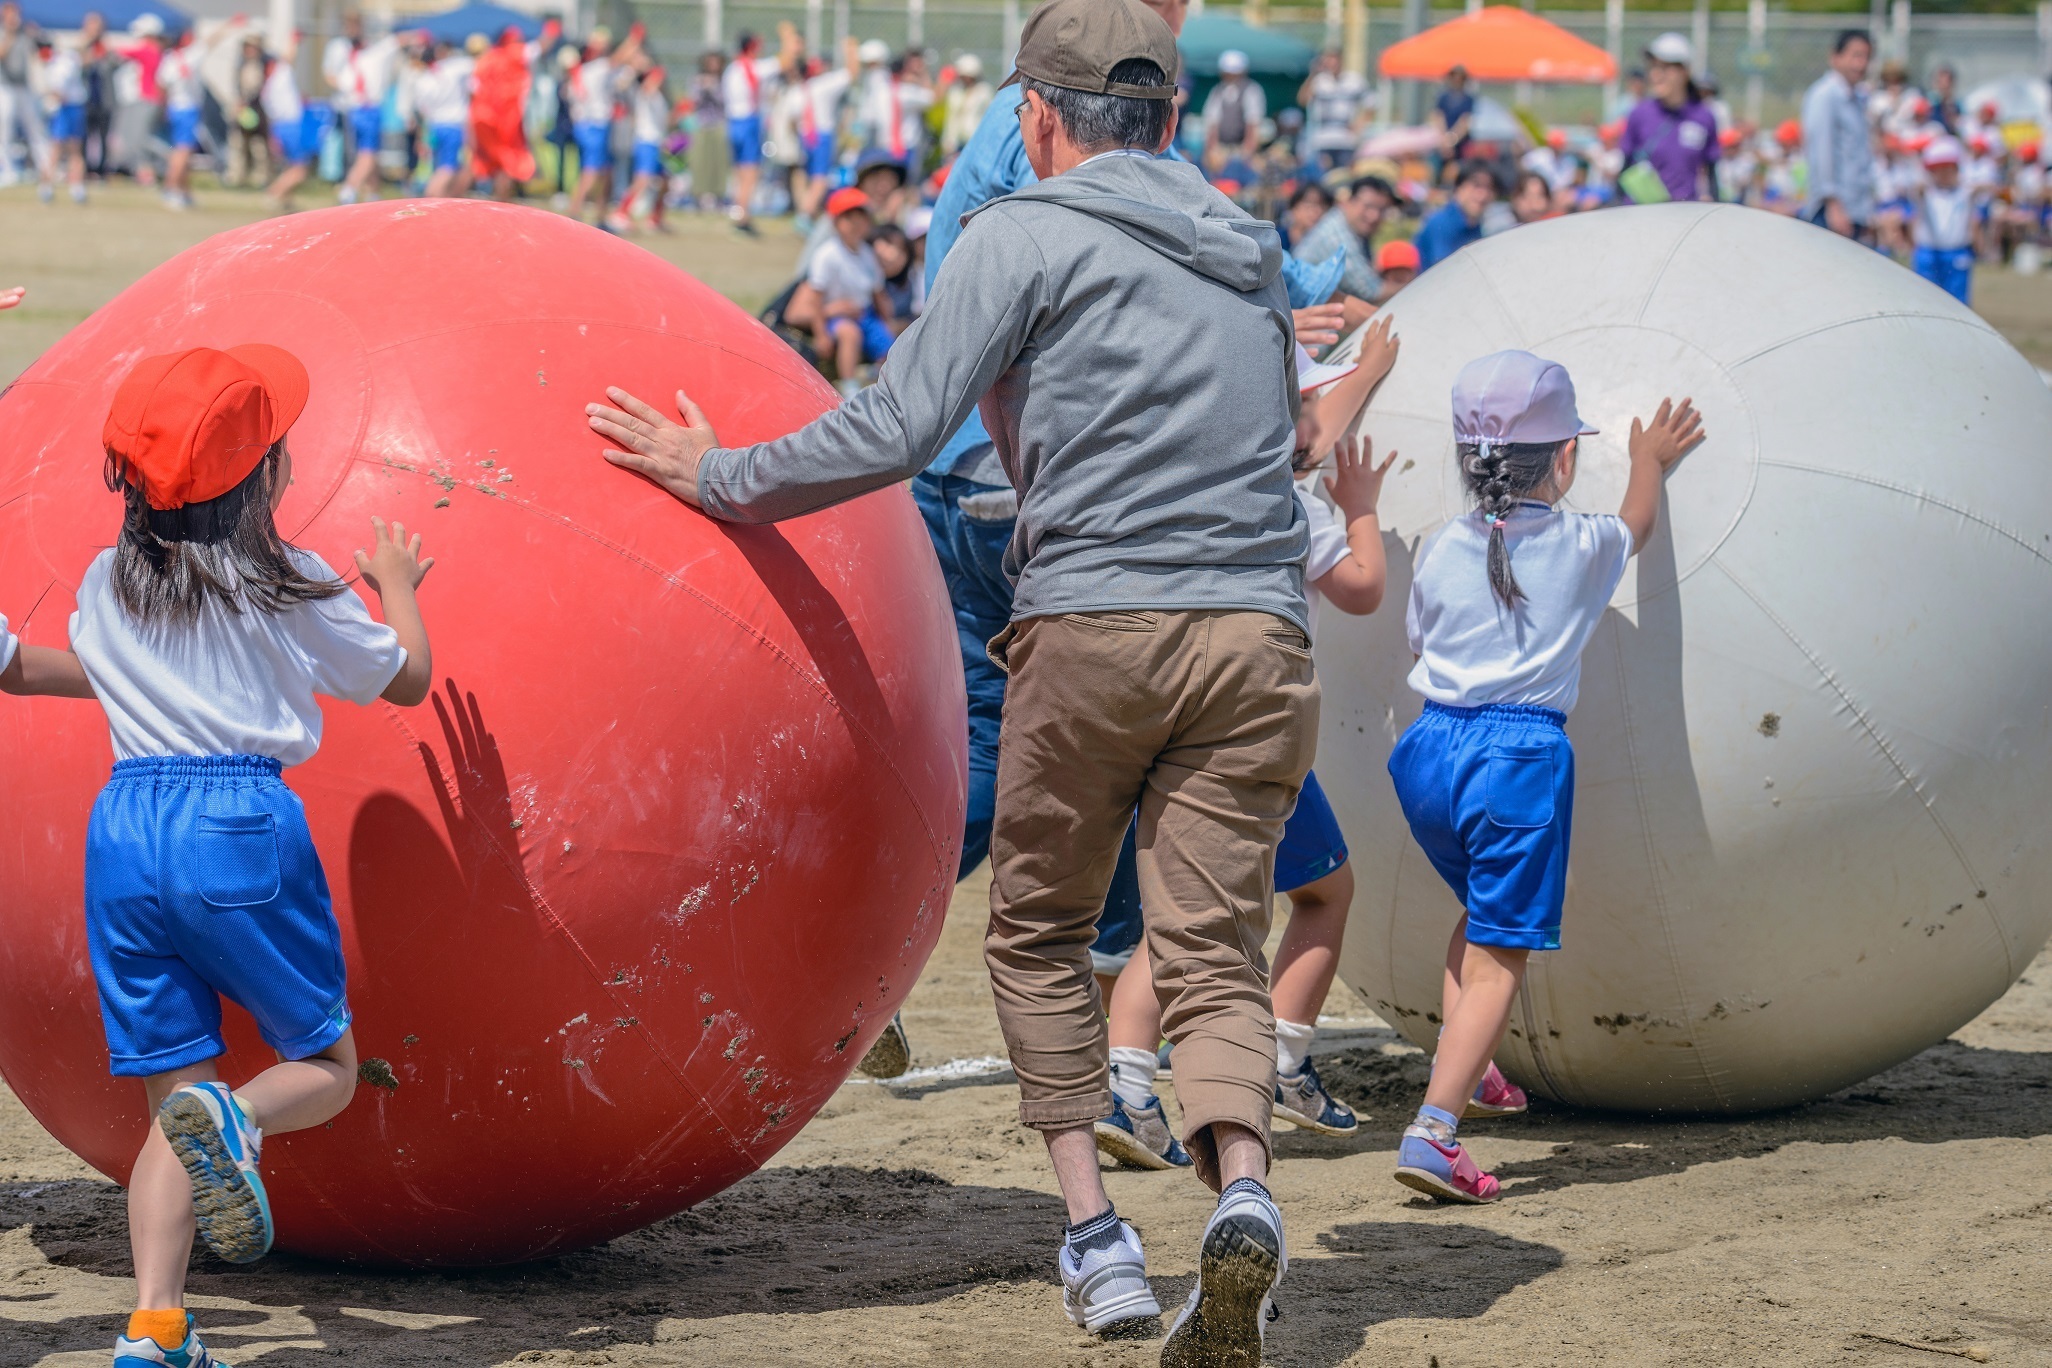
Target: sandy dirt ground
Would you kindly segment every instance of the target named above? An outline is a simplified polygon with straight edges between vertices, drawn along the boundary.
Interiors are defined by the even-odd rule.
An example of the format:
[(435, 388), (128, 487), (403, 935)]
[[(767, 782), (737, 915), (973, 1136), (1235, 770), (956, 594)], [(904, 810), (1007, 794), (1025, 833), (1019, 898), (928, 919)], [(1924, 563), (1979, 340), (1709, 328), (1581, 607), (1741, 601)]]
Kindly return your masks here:
[[(1268, 1355), (1275, 1365), (1444, 1365), (1916, 1365), (1960, 1360), (2052, 1365), (2052, 955), (1979, 1019), (1907, 1063), (1811, 1107), (1746, 1118), (1634, 1118), (1537, 1106), (1530, 1117), (1470, 1125), (1476, 1156), (1506, 1181), (1507, 1197), (1493, 1208), (1436, 1208), (1390, 1180), (1397, 1134), (1421, 1094), (1427, 1061), (1340, 989), (1317, 1051), (1328, 1082), (1365, 1114), (1363, 1134), (1346, 1142), (1281, 1131), (1274, 1180), (1293, 1252)], [(237, 1363), (747, 1365), (1141, 1365), (1155, 1362), (1154, 1343), (1095, 1344), (1062, 1319), (1052, 1258), (1062, 1215), (1037, 1139), (1018, 1128), (1010, 1076), (976, 1064), (1002, 1052), (979, 953), (987, 887), (979, 875), (958, 889), (937, 953), (905, 1010), (917, 1067), (899, 1086), (851, 1081), (768, 1168), (697, 1209), (598, 1249), (515, 1269), (475, 1274), (392, 1274), (275, 1257), (248, 1270), (197, 1262), (192, 1295), (213, 1345)], [(131, 1305), (121, 1192), (70, 1157), (0, 1088), (0, 1368), (99, 1366)], [(0, 194), (0, 283), (29, 283), (33, 308), (0, 322), (0, 376), (11, 376), (80, 317), (171, 252), (253, 215), (253, 202), (218, 195), (219, 210), (175, 218), (135, 195), (79, 212)], [(1188, 1290), (1209, 1197), (1188, 1174), (1112, 1173), (1116, 1205), (1144, 1234), (1161, 1300), (1172, 1307)], [(792, 242), (743, 243), (718, 226), (688, 222), (657, 248), (755, 305), (781, 285)], [(1984, 277), (1984, 306), (2043, 365), (2052, 365), (2052, 281)]]

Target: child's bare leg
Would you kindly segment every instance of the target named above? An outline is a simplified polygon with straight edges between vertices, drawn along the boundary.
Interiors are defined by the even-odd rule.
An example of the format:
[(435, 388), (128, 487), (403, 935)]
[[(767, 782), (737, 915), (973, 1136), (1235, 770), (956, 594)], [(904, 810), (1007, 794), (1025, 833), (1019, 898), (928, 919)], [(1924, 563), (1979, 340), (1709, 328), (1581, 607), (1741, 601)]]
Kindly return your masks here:
[(1468, 944), (1460, 969), (1461, 991), (1456, 1006), (1447, 1014), (1426, 1095), (1426, 1104), (1458, 1117), (1475, 1091), (1507, 1027), (1511, 1007), (1524, 976), (1529, 950)]
[(1114, 982), (1108, 1009), (1108, 1042), (1110, 1047), (1143, 1049), (1152, 1054), (1161, 1041), (1161, 1014), (1151, 975), (1151, 968), (1144, 940), (1134, 950)]
[(1446, 953), (1440, 1016), (1442, 1026), (1451, 1016), (1460, 998), (1462, 989), (1461, 979), (1463, 963), (1468, 947), (1465, 934), (1468, 924), (1465, 912), (1452, 930)]
[(1342, 867), (1288, 894), (1292, 904), (1289, 923), (1274, 961), (1271, 994), (1274, 1013), (1279, 1020), (1315, 1025), (1334, 979), (1355, 884), (1350, 865)]
[(191, 1181), (154, 1119), (160, 1105), (177, 1087), (218, 1078), (214, 1063), (209, 1061), (144, 1079), (151, 1123), (130, 1178), (128, 1197), (130, 1235), (139, 1310), (163, 1310), (182, 1307), (185, 1279), (196, 1228)]
[(833, 327), (838, 375), (842, 382), (853, 381), (858, 373), (862, 358), (862, 335), (860, 327), (852, 320), (844, 318), (834, 321)]
[(267, 1136), (311, 1128), (332, 1119), (348, 1105), (356, 1086), (358, 1065), (352, 1030), (319, 1054), (298, 1060), (279, 1062), (234, 1091), (237, 1099), (245, 1107), (255, 1125)]

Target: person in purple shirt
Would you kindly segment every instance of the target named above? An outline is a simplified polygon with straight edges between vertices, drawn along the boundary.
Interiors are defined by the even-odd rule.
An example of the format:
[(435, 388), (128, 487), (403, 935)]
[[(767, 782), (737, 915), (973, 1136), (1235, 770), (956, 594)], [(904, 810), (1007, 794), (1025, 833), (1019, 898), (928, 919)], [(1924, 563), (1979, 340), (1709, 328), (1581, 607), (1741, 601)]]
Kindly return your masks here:
[(1716, 199), (1715, 165), (1719, 152), (1718, 124), (1691, 76), (1695, 54), (1689, 39), (1678, 33), (1665, 33), (1656, 38), (1645, 51), (1649, 95), (1627, 117), (1620, 145), (1626, 168), (1643, 160), (1658, 174), (1671, 200)]

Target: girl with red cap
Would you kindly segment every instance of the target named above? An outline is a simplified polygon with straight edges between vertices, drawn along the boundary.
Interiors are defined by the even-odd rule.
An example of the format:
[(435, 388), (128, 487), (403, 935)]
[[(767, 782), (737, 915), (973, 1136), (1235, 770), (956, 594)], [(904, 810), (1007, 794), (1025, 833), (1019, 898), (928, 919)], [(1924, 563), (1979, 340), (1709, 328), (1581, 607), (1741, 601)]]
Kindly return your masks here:
[[(415, 591), (431, 564), (401, 526), (373, 519), (372, 552), (356, 552), (357, 570), (384, 602), (382, 625), (321, 558), (282, 540), (273, 517), (292, 476), (286, 435), (308, 402), (308, 372), (277, 347), (196, 348), (143, 360), (119, 387), (103, 431), (108, 484), (126, 500), (120, 537), (85, 573), (70, 626), (72, 646), (107, 714), (117, 763), (89, 823), (85, 893), (88, 938), (114, 1075), (142, 1078), (154, 1119), (130, 1177), (129, 1213), (139, 1307), (116, 1346), (115, 1365), (213, 1363), (182, 1304), (193, 1233), (229, 1262), (250, 1262), (269, 1250), (273, 1228), (258, 1161), (262, 1136), (321, 1125), (350, 1101), (357, 1072), (338, 927), (300, 801), (281, 781), (281, 770), (313, 756), (322, 730), (316, 695), (411, 706), (426, 698), (433, 668)], [(218, 1079), (222, 995), (247, 1009), (280, 1061), (233, 1090)]]

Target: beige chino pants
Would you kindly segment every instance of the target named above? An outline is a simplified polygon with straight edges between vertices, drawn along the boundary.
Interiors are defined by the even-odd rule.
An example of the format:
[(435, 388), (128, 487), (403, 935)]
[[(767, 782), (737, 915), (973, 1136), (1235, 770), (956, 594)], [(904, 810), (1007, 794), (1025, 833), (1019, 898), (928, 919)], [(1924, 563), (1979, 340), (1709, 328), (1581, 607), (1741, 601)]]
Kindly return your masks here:
[(1282, 618), (1254, 611), (1121, 611), (1042, 617), (1015, 623), (991, 643), (991, 656), (1010, 676), (1003, 712), (991, 854), (993, 877), (986, 952), (999, 1018), (1020, 1084), (1022, 1123), (1043, 1130), (1090, 1123), (1111, 1112), (1106, 1025), (1088, 954), (1129, 817), (1138, 807), (1138, 871), (1146, 938), (1166, 1033), (1175, 1046), (1175, 1084), (1197, 1173), (1215, 1190), (1219, 1185), (1213, 1123), (1236, 1122), (1268, 1141), (1275, 1066), (1272, 1011), (1262, 947), (1270, 922), (1275, 848), (1314, 754), (1320, 693), (1305, 633)]

